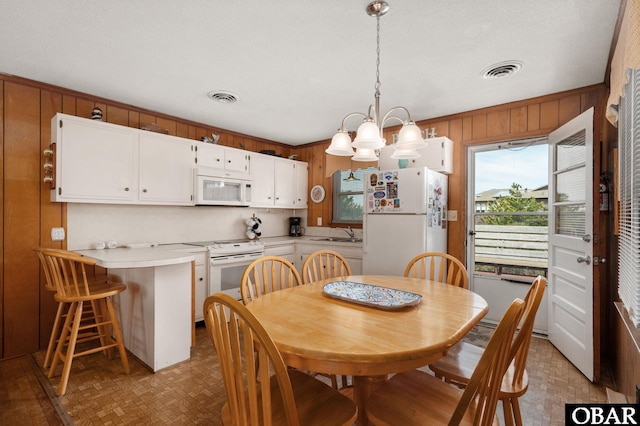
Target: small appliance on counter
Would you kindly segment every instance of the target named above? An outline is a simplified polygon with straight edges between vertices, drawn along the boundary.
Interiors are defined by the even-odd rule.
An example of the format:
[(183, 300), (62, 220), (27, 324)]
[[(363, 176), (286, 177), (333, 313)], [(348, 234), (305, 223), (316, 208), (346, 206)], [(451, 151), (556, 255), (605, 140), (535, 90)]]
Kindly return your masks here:
[(302, 236), (304, 232), (304, 228), (301, 225), (301, 217), (291, 217), (289, 218), (290, 226), (289, 236)]
[(246, 236), (251, 240), (258, 239), (262, 235), (261, 226), (262, 222), (260, 218), (259, 219), (254, 213), (251, 218), (247, 219), (246, 223), (247, 227), (246, 232)]

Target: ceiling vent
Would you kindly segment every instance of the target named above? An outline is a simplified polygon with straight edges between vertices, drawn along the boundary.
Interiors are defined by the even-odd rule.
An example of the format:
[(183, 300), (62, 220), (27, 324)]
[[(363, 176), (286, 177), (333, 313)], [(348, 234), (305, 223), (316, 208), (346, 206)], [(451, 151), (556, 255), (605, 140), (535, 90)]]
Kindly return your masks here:
[(207, 96), (213, 100), (218, 102), (227, 104), (228, 103), (234, 103), (238, 101), (239, 97), (233, 93), (222, 91), (215, 90), (208, 93)]
[(488, 79), (496, 79), (510, 76), (521, 69), (523, 65), (523, 63), (519, 61), (505, 61), (491, 66), (483, 71), (482, 74), (483, 78)]

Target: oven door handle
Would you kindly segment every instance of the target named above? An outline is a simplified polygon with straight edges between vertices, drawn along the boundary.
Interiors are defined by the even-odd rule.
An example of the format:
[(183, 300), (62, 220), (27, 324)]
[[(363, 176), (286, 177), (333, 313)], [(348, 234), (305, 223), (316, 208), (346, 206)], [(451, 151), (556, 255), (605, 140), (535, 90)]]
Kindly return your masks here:
[(251, 253), (249, 254), (242, 254), (229, 256), (217, 257), (210, 259), (210, 265), (215, 266), (229, 264), (246, 262), (263, 256), (263, 253)]

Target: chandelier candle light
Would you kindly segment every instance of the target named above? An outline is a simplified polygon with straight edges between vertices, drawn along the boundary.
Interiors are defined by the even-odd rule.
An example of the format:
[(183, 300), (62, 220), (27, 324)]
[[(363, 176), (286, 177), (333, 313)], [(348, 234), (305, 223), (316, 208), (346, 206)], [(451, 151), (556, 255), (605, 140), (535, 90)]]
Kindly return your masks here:
[[(386, 145), (386, 141), (383, 136), (383, 126), (389, 120), (394, 119), (401, 122), (402, 126), (391, 158), (398, 159), (411, 159), (421, 157), (417, 150), (426, 147), (427, 143), (422, 137), (422, 132), (411, 118), (408, 110), (401, 106), (394, 107), (381, 118), (380, 107), (380, 17), (386, 14), (389, 9), (388, 3), (384, 1), (373, 1), (365, 8), (368, 15), (377, 18), (377, 36), (376, 40), (377, 50), (375, 96), (375, 105), (369, 105), (368, 114), (358, 112), (350, 113), (343, 118), (341, 126), (333, 137), (330, 146), (324, 151), (330, 155), (343, 156), (352, 156), (352, 161), (378, 161), (377, 151)], [(356, 136), (352, 143), (344, 122), (352, 116), (363, 116), (365, 121), (358, 127)], [(404, 111), (407, 116), (406, 121), (392, 114), (397, 111)]]

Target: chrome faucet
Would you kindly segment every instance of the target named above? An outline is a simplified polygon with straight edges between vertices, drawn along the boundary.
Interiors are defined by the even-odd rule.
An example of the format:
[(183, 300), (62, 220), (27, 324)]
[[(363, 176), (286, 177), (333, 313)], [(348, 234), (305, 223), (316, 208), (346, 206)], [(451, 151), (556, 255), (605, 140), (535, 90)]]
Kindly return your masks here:
[(341, 229), (346, 232), (347, 232), (350, 238), (350, 239), (354, 240), (355, 238), (355, 232), (350, 228), (352, 227), (348, 226), (347, 229)]

